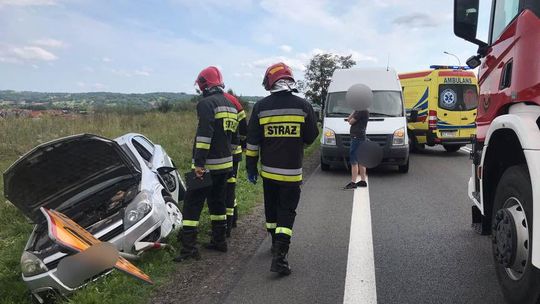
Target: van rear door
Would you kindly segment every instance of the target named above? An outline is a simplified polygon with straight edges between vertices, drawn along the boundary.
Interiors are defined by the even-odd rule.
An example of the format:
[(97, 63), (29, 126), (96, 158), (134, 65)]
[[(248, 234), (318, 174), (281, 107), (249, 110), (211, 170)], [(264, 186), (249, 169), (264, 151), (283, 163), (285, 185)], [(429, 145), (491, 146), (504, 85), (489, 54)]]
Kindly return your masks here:
[(462, 126), (460, 129), (460, 137), (466, 138), (470, 138), (471, 136), (476, 134), (476, 120), (478, 101), (478, 89), (476, 85), (463, 85), (462, 92), (463, 90), (463, 105), (462, 103), (463, 110), (461, 116), (461, 122)]
[(439, 132), (438, 137), (442, 139), (451, 139), (460, 137), (459, 127), (461, 123), (461, 111), (460, 100), (462, 95), (460, 85), (454, 84), (441, 84), (439, 87), (437, 114), (438, 119), (437, 128)]

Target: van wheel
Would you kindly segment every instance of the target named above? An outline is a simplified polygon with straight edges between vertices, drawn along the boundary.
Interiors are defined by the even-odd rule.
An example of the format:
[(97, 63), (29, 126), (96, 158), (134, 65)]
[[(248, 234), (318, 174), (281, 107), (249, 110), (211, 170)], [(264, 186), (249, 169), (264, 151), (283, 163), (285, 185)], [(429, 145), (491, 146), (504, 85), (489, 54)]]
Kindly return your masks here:
[(330, 171), (331, 167), (330, 169), (330, 165), (323, 162), (322, 158), (321, 156), (321, 160), (320, 162), (321, 166), (321, 170), (324, 171)]
[(409, 159), (408, 159), (406, 164), (401, 166), (398, 166), (398, 172), (405, 174), (409, 172)]
[(532, 235), (533, 217), (533, 202), (531, 181), (527, 166), (519, 165), (508, 168), (503, 175), (497, 187), (494, 202), (492, 224), (492, 238), (493, 242), (492, 249), (497, 276), (504, 295), (508, 303), (536, 304), (540, 297), (540, 270), (533, 266), (531, 262)]
[(462, 147), (464, 146), (462, 145), (443, 145), (444, 149), (448, 152), (451, 153), (456, 152)]

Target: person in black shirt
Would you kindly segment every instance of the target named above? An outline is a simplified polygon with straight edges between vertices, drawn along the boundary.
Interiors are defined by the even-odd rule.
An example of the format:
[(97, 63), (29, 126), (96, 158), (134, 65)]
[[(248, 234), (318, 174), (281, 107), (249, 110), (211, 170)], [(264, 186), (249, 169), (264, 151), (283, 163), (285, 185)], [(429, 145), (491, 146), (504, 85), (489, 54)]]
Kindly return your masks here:
[[(351, 177), (351, 182), (344, 187), (344, 190), (350, 190), (355, 189), (358, 187), (367, 187), (366, 176), (366, 168), (359, 164), (359, 154), (363, 152), (359, 150), (359, 148), (362, 142), (367, 140), (366, 133), (367, 124), (369, 120), (369, 113), (368, 109), (363, 111), (354, 111), (347, 119), (351, 126), (350, 131), (351, 140), (350, 153)], [(358, 183), (357, 181), (359, 174), (361, 179)]]

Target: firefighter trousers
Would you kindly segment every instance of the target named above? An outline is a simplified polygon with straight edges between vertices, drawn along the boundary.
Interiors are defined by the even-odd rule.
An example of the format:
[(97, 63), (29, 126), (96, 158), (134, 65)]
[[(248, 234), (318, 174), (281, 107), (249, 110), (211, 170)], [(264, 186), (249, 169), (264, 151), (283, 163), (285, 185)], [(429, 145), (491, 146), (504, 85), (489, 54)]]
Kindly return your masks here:
[(263, 179), (264, 196), (264, 200), (266, 220), (266, 227), (269, 233), (277, 239), (287, 243), (289, 243), (292, 235), (292, 231), (296, 214), (296, 210), (299, 202), (301, 190), (299, 185), (283, 185), (268, 179)]
[(225, 200), (226, 206), (227, 218), (233, 220), (236, 204), (236, 188), (238, 168), (238, 162), (234, 162), (233, 165), (233, 170), (229, 175), (227, 180), (226, 191), (226, 202)]
[(207, 188), (188, 191), (185, 196), (182, 214), (183, 214), (183, 224), (184, 230), (191, 230), (198, 228), (200, 216), (206, 199), (207, 201), (210, 217), (213, 224), (226, 224), (226, 210), (225, 197), (226, 183), (229, 173), (224, 174), (216, 174), (212, 175), (212, 186)]

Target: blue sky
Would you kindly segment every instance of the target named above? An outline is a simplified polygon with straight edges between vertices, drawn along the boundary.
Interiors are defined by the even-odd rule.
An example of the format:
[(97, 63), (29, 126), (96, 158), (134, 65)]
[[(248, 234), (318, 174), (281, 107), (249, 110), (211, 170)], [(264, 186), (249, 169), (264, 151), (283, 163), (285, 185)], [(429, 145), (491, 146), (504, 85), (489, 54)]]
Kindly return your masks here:
[(446, 51), (457, 54), (463, 62), (477, 50), (475, 46), (453, 36), (452, 28), (452, 0), (364, 0), (354, 1), (310, 0), (173, 0), (138, 1), (118, 0), (113, 1), (91, 0), (0, 0), (0, 89), (66, 92), (107, 91), (120, 92), (152, 92), (157, 91), (194, 92), (193, 82), (198, 72), (207, 65), (216, 65), (222, 69), (227, 86), (244, 95), (263, 95), (262, 76), (267, 66), (278, 61), (284, 61), (292, 66), (298, 78), (302, 77), (305, 66), (314, 54), (322, 52), (352, 54), (359, 66), (385, 66), (389, 55), (391, 63), (400, 73), (424, 69), (433, 64), (458, 64), (456, 59), (442, 53)]

